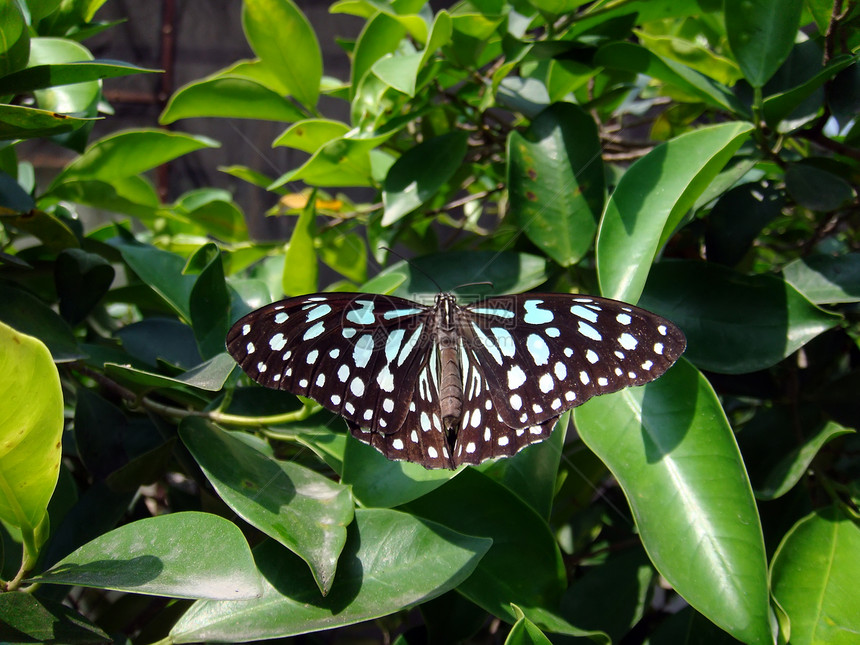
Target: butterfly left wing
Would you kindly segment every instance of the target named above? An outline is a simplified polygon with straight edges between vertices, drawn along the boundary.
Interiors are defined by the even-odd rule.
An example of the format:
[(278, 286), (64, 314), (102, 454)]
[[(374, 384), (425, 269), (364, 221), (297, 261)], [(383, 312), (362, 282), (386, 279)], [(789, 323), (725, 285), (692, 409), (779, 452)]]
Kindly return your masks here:
[(403, 384), (414, 382), (414, 373), (422, 362), (427, 347), (426, 308), (406, 299), (369, 294), (343, 293), (325, 293), (286, 299), (256, 310), (239, 320), (228, 333), (227, 349), (248, 375), (262, 385), (312, 398), (353, 424), (389, 433), (401, 427), (408, 411), (401, 401)]

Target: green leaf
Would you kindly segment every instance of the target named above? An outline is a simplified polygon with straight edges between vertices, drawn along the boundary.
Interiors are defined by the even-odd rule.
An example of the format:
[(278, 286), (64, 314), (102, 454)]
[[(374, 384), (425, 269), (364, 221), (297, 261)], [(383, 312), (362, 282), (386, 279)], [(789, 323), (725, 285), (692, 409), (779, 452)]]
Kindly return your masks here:
[(835, 422), (831, 421), (824, 424), (815, 432), (776, 463), (770, 470), (766, 478), (758, 485), (754, 487), (756, 498), (763, 500), (770, 500), (780, 497), (789, 491), (806, 473), (814, 458), (825, 444), (838, 437), (856, 432), (852, 429), (844, 427)]
[(0, 3), (0, 76), (4, 76), (23, 68), (26, 64), (29, 56), (30, 42), (30, 37), (27, 24), (19, 6), (15, 2)]
[(318, 42), (313, 29), (305, 17), (292, 0), (246, 0), (243, 4), (242, 23), (248, 43), (266, 67), (277, 72), (293, 97), (309, 109), (314, 109), (318, 100), (320, 83), (322, 76), (322, 58)]
[(785, 183), (787, 192), (801, 205), (812, 210), (825, 213), (834, 211), (856, 198), (856, 191), (846, 180), (837, 175), (808, 163), (800, 163), (789, 164), (785, 173)]
[(601, 293), (607, 297), (635, 303), (641, 294), (653, 261), (659, 249), (672, 234), (686, 212), (745, 140), (752, 128), (749, 124), (737, 122), (707, 127), (685, 134), (657, 147), (632, 165), (622, 177), (607, 204), (601, 221), (597, 239), (597, 267)]
[(0, 78), (0, 93), (22, 93), (57, 86), (118, 77), (140, 73), (155, 73), (160, 70), (149, 69), (118, 61), (86, 60), (79, 60), (74, 62), (54, 64), (34, 65), (4, 77)]
[[(405, 275), (407, 279), (395, 290), (394, 295), (413, 299), (440, 291), (450, 291), (461, 285), (476, 281), (490, 281), (493, 287), (484, 286), (472, 286), (460, 290), (468, 301), (490, 294), (522, 293), (545, 282), (547, 278), (547, 260), (535, 255), (505, 251), (457, 251), (443, 253), (435, 253), (414, 258), (409, 263), (399, 262), (386, 267), (378, 276), (394, 273)], [(431, 274), (438, 287), (427, 276)]]
[(298, 464), (275, 460), (249, 446), (232, 433), (224, 432), (198, 418), (188, 418), (181, 424), (180, 435), (218, 494), (241, 518), (279, 542), (307, 562), (322, 593), (327, 594), (331, 589), (339, 556), (346, 541), (346, 526), (353, 520), (353, 503), (349, 488), (336, 483)]
[(766, 563), (763, 539), (754, 499), (734, 437), (716, 396), (706, 379), (683, 359), (658, 380), (646, 385), (594, 398), (575, 410), (576, 425), (583, 440), (608, 466), (620, 484), (631, 507), (644, 545), (655, 567), (692, 606), (744, 643), (771, 643)]
[(87, 543), (40, 575), (32, 577), (32, 581), (47, 583), (82, 586), (177, 598), (240, 599), (259, 598), (262, 591), (261, 581), (248, 545), (240, 530), (233, 523), (214, 515), (197, 512), (179, 512), (139, 520), (111, 531)]
[(317, 292), (318, 288), (318, 264), (314, 241), (315, 235), (315, 221), (316, 217), (313, 200), (309, 200), (308, 204), (302, 211), (296, 223), (286, 251), (282, 280), (282, 288), (285, 296), (293, 296)]
[(70, 180), (98, 180), (109, 182), (139, 174), (190, 152), (203, 148), (217, 147), (219, 144), (203, 136), (196, 136), (163, 130), (150, 130), (142, 129), (122, 132), (104, 137), (87, 148), (83, 154), (65, 168), (53, 182), (52, 188)]
[(355, 43), (350, 82), (350, 99), (354, 98), (366, 75), (377, 61), (387, 54), (394, 52), (408, 31), (397, 19), (383, 12), (379, 12), (367, 21)]
[(72, 131), (94, 120), (87, 118), (80, 118), (56, 113), (52, 111), (14, 105), (0, 105), (0, 140), (22, 139), (51, 136)]
[(72, 324), (76, 324), (84, 319), (110, 288), (116, 273), (111, 264), (100, 255), (73, 248), (65, 250), (57, 256), (54, 277), (58, 295), (60, 299), (59, 307), (61, 315)]
[(343, 459), (342, 481), (351, 487), (356, 498), (364, 507), (389, 508), (402, 505), (433, 491), (454, 476), (456, 472), (446, 469), (427, 469), (419, 464), (403, 461), (393, 461), (388, 459), (373, 447), (347, 436)]
[(255, 81), (229, 76), (217, 76), (187, 84), (174, 93), (159, 118), (160, 124), (169, 124), (181, 119), (197, 117), (213, 117), (242, 118), (275, 121), (292, 122), (300, 120), (305, 116), (293, 103)]
[(505, 641), (505, 645), (551, 645), (551, 642), (531, 620), (529, 620), (518, 606), (512, 605), (514, 611), (518, 619), (510, 631)]
[(856, 642), (860, 626), (860, 596), (856, 592), (856, 582), (860, 573), (860, 565), (856, 556), (860, 549), (860, 528), (834, 505), (817, 511), (797, 523), (786, 535), (774, 556), (771, 569), (773, 595), (791, 620), (791, 645), (822, 643), (830, 645), (848, 645)]
[(191, 320), (189, 305), (190, 296), (196, 280), (194, 276), (183, 274), (185, 262), (181, 256), (148, 245), (127, 243), (117, 240), (115, 244), (122, 254), (124, 260), (140, 279), (161, 296), (174, 311), (187, 321)]
[(215, 244), (209, 243), (199, 248), (189, 260), (183, 273), (198, 272), (189, 296), (189, 306), (190, 320), (202, 358), (210, 359), (224, 351), (224, 340), (231, 324), (230, 316), (231, 298), (226, 285), (220, 250)]
[(523, 450), (510, 458), (497, 460), (493, 463), (487, 463), (480, 468), (484, 474), (506, 487), (545, 519), (550, 517), (553, 500), (557, 492), (559, 467), (570, 417), (567, 411), (558, 420), (549, 438), (528, 450)]
[(326, 143), (344, 136), (349, 132), (349, 127), (342, 122), (328, 119), (306, 119), (293, 124), (281, 135), (273, 141), (272, 147), (287, 146), (313, 154)]
[(268, 189), (273, 190), (291, 182), (301, 180), (312, 186), (325, 187), (366, 186), (374, 184), (371, 165), (371, 152), (396, 132), (392, 131), (366, 138), (351, 138), (341, 137), (331, 140), (315, 151), (310, 159), (298, 168), (279, 177)]
[(717, 265), (693, 261), (664, 261), (654, 266), (640, 305), (657, 312), (679, 325), (687, 337), (686, 358), (702, 369), (722, 373), (738, 374), (764, 369), (776, 364), (820, 334), (838, 324), (841, 317), (818, 308), (808, 301), (789, 284), (776, 276), (763, 274), (747, 276)]
[[(611, 636), (613, 644), (620, 642), (630, 629), (640, 621), (649, 605), (655, 573), (644, 551), (638, 546), (609, 554), (608, 560), (584, 568), (583, 574), (574, 581), (565, 593), (561, 602), (561, 614), (572, 623), (583, 628), (601, 630)], [(611, 597), (612, 603), (605, 602)]]
[(392, 166), (389, 170), (383, 186), (383, 201), (385, 210), (382, 220), (382, 226), (389, 226), (422, 205), (440, 190), (457, 172), (465, 156), (468, 136), (465, 132), (451, 132), (422, 142), (405, 152)]
[(700, 129), (680, 136), (657, 147), (631, 166), (622, 178), (606, 205), (597, 236), (597, 272), (601, 292), (605, 297), (632, 302), (638, 301), (656, 253), (673, 232), (686, 212), (740, 146), (752, 128), (748, 123), (725, 123)]
[(64, 249), (78, 247), (80, 243), (77, 237), (64, 220), (54, 215), (37, 208), (9, 217), (0, 214), (0, 222), (14, 227), (32, 235), (41, 241), (47, 249), (58, 252)]
[(174, 206), (174, 212), (200, 229), (201, 236), (209, 235), (228, 242), (244, 241), (248, 240), (248, 231), (244, 216), (228, 191), (211, 188), (201, 188), (184, 193)]
[(816, 255), (797, 259), (784, 267), (783, 274), (786, 281), (812, 302), (816, 304), (827, 304), (860, 302), (860, 253), (849, 253), (841, 256)]
[(68, 362), (82, 358), (83, 354), (69, 325), (45, 303), (26, 292), (8, 284), (0, 283), (0, 320), (20, 331), (35, 337), (45, 344), (50, 352), (54, 362)]
[(755, 87), (761, 87), (766, 83), (788, 56), (797, 36), (804, 0), (724, 0), (724, 7), (726, 29), (729, 45), (747, 81)]
[(88, 643), (111, 643), (114, 641), (107, 634), (80, 614), (58, 602), (43, 598), (36, 598), (31, 593), (10, 592), (0, 594), (0, 639), (8, 643), (41, 643), (45, 645), (63, 645)]
[(508, 180), (510, 205), (515, 223), (541, 251), (563, 266), (569, 266), (581, 260), (591, 246), (604, 200), (604, 169), (600, 159), (600, 144), (595, 123), (591, 116), (578, 106), (559, 102), (538, 114), (524, 134), (512, 131), (508, 139)]
[(365, 281), (367, 276), (367, 251), (363, 237), (357, 233), (345, 232), (333, 227), (321, 233), (320, 238), (323, 244), (319, 250), (320, 259), (328, 266), (355, 283), (361, 283)]
[(207, 391), (216, 392), (220, 391), (226, 382), (235, 365), (235, 361), (225, 351), (176, 377), (171, 377), (123, 364), (109, 363), (104, 364), (105, 373), (120, 380), (125, 383), (135, 384), (144, 389), (159, 388), (172, 388), (184, 386), (189, 386)]
[(147, 223), (154, 223), (159, 205), (159, 200), (155, 190), (145, 177), (133, 176), (121, 179), (114, 179), (109, 182), (89, 180), (72, 180), (54, 187), (50, 192), (49, 197), (87, 205), (97, 208), (118, 213), (122, 213), (137, 217)]
[[(47, 506), (57, 482), (60, 465), (63, 422), (63, 396), (58, 373), (47, 347), (38, 339), (22, 333), (0, 322), (0, 400), (4, 401), (0, 415), (0, 519), (31, 535), (45, 518)], [(26, 548), (31, 549), (34, 545), (25, 543)]]
[(762, 112), (767, 124), (772, 128), (780, 132), (785, 132), (794, 129), (791, 124), (783, 127), (780, 122), (790, 116), (794, 110), (800, 106), (808, 97), (826, 82), (834, 78), (840, 71), (857, 62), (858, 58), (854, 56), (843, 56), (831, 62), (811, 78), (793, 88), (768, 97), (763, 101)]
[(8, 215), (10, 211), (17, 213), (26, 213), (35, 207), (35, 203), (31, 195), (11, 176), (5, 172), (0, 171), (0, 208), (0, 216), (4, 216)]
[(471, 576), (457, 588), (459, 592), (494, 615), (511, 622), (517, 621), (509, 603), (515, 603), (525, 608), (529, 616), (531, 608), (556, 607), (565, 584), (565, 575), (560, 553), (552, 533), (544, 520), (511, 492), (474, 469), (465, 468), (460, 474), (436, 490), (409, 503), (406, 508), (411, 512), (439, 523), (461, 533), (491, 538), (492, 546)]
[(612, 42), (600, 48), (595, 56), (595, 64), (610, 68), (643, 74), (672, 85), (712, 107), (727, 111), (741, 118), (749, 118), (749, 110), (727, 87), (690, 68), (675, 61), (658, 56), (642, 46), (626, 42)]
[(376, 61), (371, 69), (374, 74), (387, 85), (408, 96), (414, 97), (417, 79), (423, 60), (423, 55), (420, 51), (412, 54), (388, 54)]
[(785, 201), (784, 191), (773, 182), (766, 181), (743, 183), (723, 193), (708, 215), (705, 221), (705, 237), (708, 261), (733, 266), (740, 262), (752, 246), (764, 227), (781, 214)]
[(304, 562), (274, 541), (266, 541), (254, 550), (257, 565), (265, 579), (263, 596), (258, 600), (238, 602), (197, 602), (185, 613), (171, 630), (172, 642), (177, 644), (202, 641), (228, 641), (277, 638), (353, 624), (386, 615), (428, 600), (454, 588), (470, 575), (491, 544), (489, 540), (460, 534), (432, 522), (423, 521), (401, 512), (377, 509), (358, 509), (348, 531), (348, 537), (336, 579), (329, 594), (323, 598)]
[[(95, 112), (89, 109), (98, 101), (101, 94), (101, 83), (97, 79), (35, 90), (34, 94), (39, 107), (61, 113), (86, 113), (90, 116), (95, 116)], [(28, 64), (29, 68), (58, 63), (74, 63), (93, 60), (93, 56), (87, 48), (77, 42), (62, 38), (32, 38), (30, 56)]]

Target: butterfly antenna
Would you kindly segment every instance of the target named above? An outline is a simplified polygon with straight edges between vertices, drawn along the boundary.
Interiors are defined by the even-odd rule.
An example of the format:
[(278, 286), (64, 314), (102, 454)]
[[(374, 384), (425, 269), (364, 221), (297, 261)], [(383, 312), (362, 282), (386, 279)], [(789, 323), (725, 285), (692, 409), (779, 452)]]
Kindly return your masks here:
[(429, 281), (433, 283), (439, 292), (443, 291), (442, 287), (436, 282), (434, 278), (409, 259), (390, 248), (386, 246), (380, 246), (381, 249), (385, 250), (401, 259), (411, 267), (419, 272), (426, 277)]

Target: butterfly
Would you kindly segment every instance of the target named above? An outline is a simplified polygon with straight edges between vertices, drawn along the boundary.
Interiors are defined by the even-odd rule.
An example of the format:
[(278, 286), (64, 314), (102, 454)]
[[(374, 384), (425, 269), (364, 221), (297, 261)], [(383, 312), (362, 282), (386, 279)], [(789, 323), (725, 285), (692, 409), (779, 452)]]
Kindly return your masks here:
[(262, 385), (315, 399), (324, 407), (344, 418), (352, 435), (393, 460), (408, 460), (429, 468), (453, 468), (513, 454), (527, 446), (547, 439), (561, 413), (595, 396), (650, 382), (664, 373), (686, 349), (685, 336), (673, 323), (648, 311), (617, 301), (593, 296), (541, 293), (491, 297), (461, 307), (451, 293), (439, 293), (432, 307), (394, 296), (333, 292), (288, 298), (259, 309), (238, 320), (227, 335), (227, 350), (251, 378)]

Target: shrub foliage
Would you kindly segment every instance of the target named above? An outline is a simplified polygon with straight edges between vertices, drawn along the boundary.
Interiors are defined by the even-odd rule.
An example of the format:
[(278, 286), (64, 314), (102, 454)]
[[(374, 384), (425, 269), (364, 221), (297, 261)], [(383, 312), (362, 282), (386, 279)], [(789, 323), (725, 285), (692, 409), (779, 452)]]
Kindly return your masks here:
[[(339, 0), (329, 11), (352, 14), (363, 25), (356, 40), (340, 41), (352, 60), (349, 79), (326, 77), (316, 33), (292, 0), (243, 0), (243, 30), (254, 55), (177, 90), (160, 116), (163, 127), (120, 132), (89, 143), (104, 78), (152, 71), (93, 57), (80, 41), (108, 26), (93, 19), (102, 2), (18, 0), (0, 4), (0, 345), (0, 639), (13, 642), (248, 641), (326, 631), (324, 643), (346, 639), (364, 620), (403, 643), (468, 641), (530, 643), (577, 637), (599, 642), (850, 643), (860, 630), (858, 495), (858, 301), (860, 297), (856, 179), (860, 171), (859, 6), (842, 0), (607, 1), (557, 0), (465, 0), (435, 13), (423, 0)], [(540, 290), (593, 293), (640, 304), (678, 323), (689, 339), (685, 358), (653, 384), (596, 398), (564, 417), (550, 440), (507, 459), (451, 474), (390, 461), (346, 435), (344, 423), (308, 401), (250, 384), (224, 350), (225, 333), (240, 315), (285, 295), (345, 289), (406, 295), (436, 290), (426, 273), (443, 289), (487, 279), (494, 294)], [(163, 203), (146, 173), (185, 154), (205, 155), (217, 142), (180, 131), (188, 116), (283, 122), (285, 131), (271, 143), (306, 152), (306, 161), (276, 177), (237, 165), (222, 170), (271, 194), (272, 215), (293, 219), (287, 243), (251, 240), (242, 209), (225, 190), (201, 187)], [(32, 138), (48, 139), (79, 154), (46, 186), (18, 154)], [(110, 223), (87, 230), (77, 216), (83, 206), (106, 212)]]

